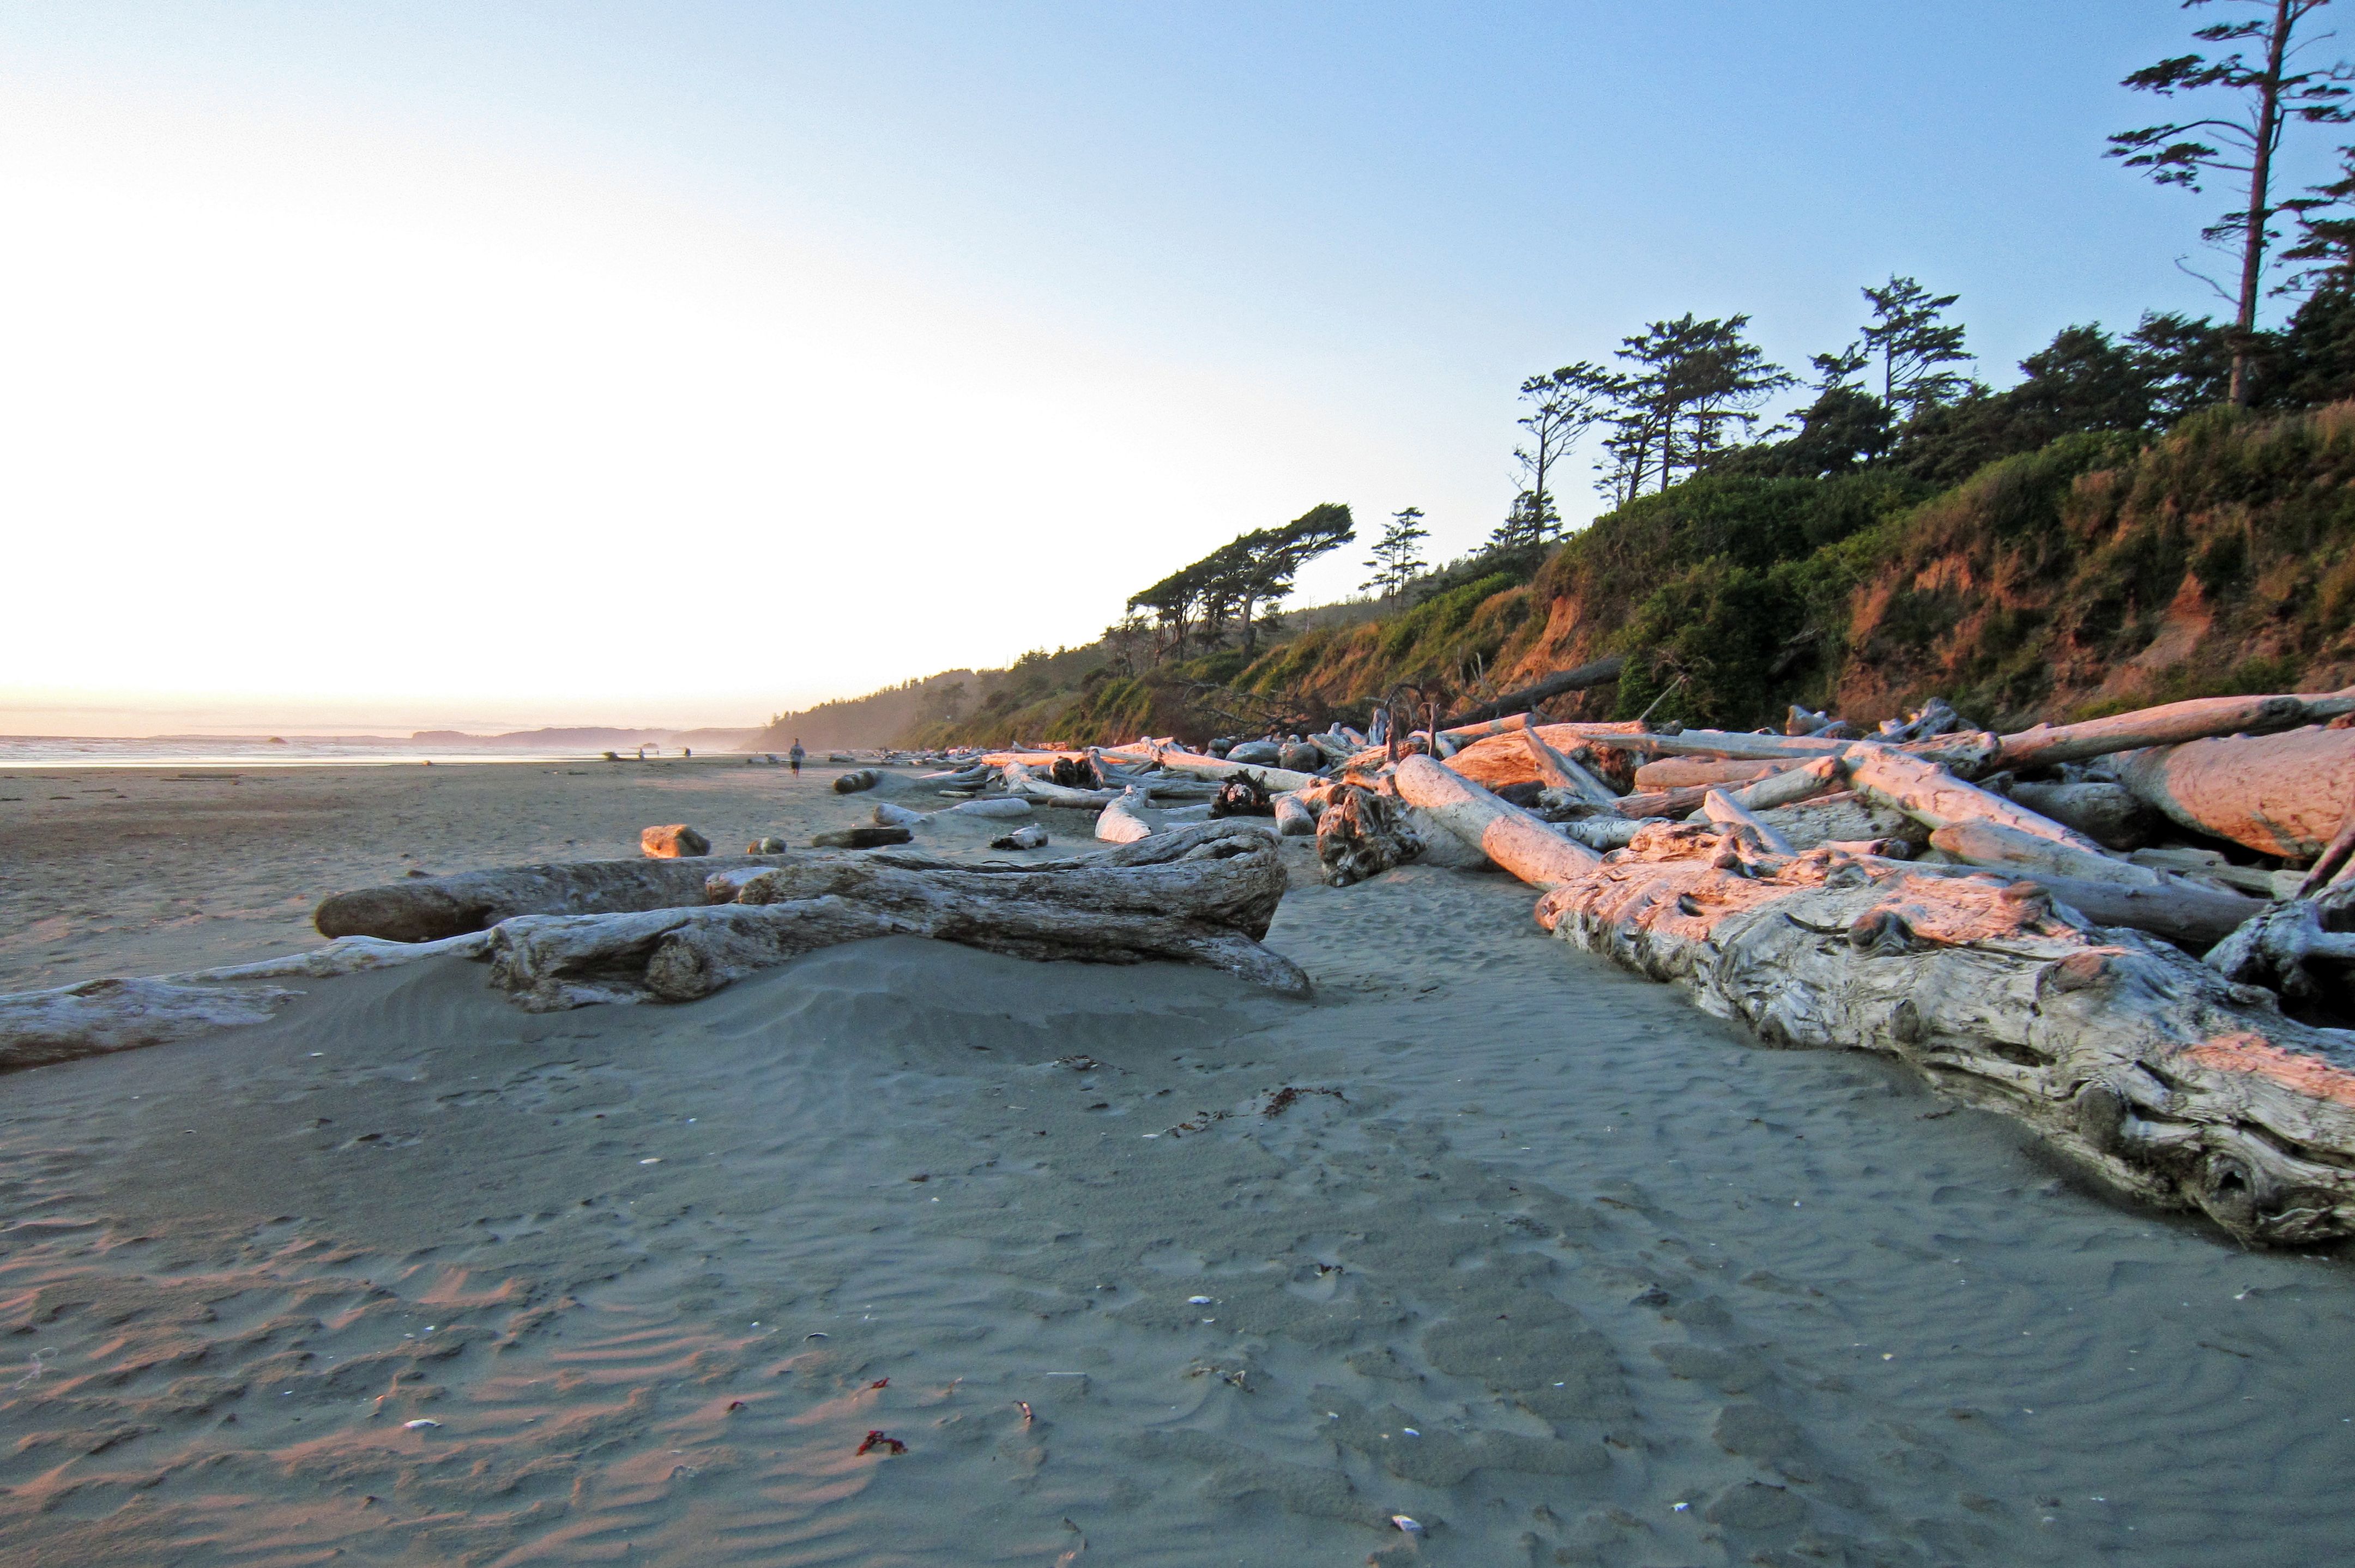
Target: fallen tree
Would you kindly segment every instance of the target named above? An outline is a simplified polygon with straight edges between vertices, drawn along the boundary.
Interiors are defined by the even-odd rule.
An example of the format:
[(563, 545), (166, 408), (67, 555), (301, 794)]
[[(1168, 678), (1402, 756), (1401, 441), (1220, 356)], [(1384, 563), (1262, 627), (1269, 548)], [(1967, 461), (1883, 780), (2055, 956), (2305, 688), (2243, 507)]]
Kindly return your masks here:
[(2152, 747), (2124, 758), (2116, 764), (2120, 779), (2135, 798), (2181, 825), (2266, 853), (2302, 861), (2319, 853), (2349, 818), (2350, 800), (2355, 800), (2355, 729), (2306, 728), (2259, 737), (2211, 738)]
[(2287, 694), (2195, 699), (2062, 726), (2041, 726), (2003, 737), (1996, 767), (2017, 769), (2083, 760), (2123, 751), (2232, 735), (2263, 735), (2322, 723), (2355, 712), (2355, 687), (2339, 693), (2307, 695)]
[(790, 854), (541, 863), (415, 879), (331, 895), (314, 910), (314, 926), (325, 938), (363, 936), (406, 943), (427, 942), (481, 930), (514, 916), (656, 909), (700, 902), (704, 882), (714, 871), (783, 863)]
[(309, 951), (241, 964), (152, 978), (101, 980), (0, 997), (0, 1071), (10, 1071), (186, 1039), (222, 1028), (264, 1022), (300, 991), (252, 982), (281, 979), (317, 979), (447, 956), (473, 956), (487, 945), (488, 937), (479, 933), (416, 944), (351, 936)]
[(1514, 808), (1434, 762), (1418, 758), (1400, 764), (1397, 787), (1522, 880), (1551, 888), (1538, 903), (1539, 922), (1559, 937), (1687, 991), (1706, 1012), (1745, 1022), (1772, 1044), (1871, 1049), (1903, 1060), (1945, 1092), (2018, 1118), (2113, 1187), (2162, 1205), (2197, 1207), (2240, 1238), (2272, 1244), (2313, 1242), (2355, 1234), (2355, 1074), (2336, 1037), (2282, 1017), (2270, 998), (2134, 931), (2100, 927), (2036, 882), (1987, 874), (1946, 875), (1829, 848), (1783, 857), (1745, 845), (1740, 832), (1675, 823), (1643, 827), (1607, 863), (1573, 845), (1586, 869), (1526, 832)]
[(1625, 655), (1612, 655), (1544, 678), (1533, 683), (1444, 720), (1439, 726), (1442, 730), (1470, 726), (1504, 715), (1525, 712), (1551, 698), (1571, 692), (1619, 680), (1626, 663)]
[(488, 945), (494, 981), (536, 1012), (615, 1001), (685, 1001), (821, 947), (889, 935), (922, 936), (1028, 959), (1116, 963), (1169, 960), (1218, 967), (1288, 995), (1306, 995), (1310, 982), (1294, 963), (1260, 945), (1287, 882), (1274, 840), (1263, 827), (1216, 821), (1153, 836), (1094, 859), (1029, 865), (955, 865), (924, 857), (879, 853), (855, 861), (815, 859), (764, 871), (743, 881), (732, 905), (602, 915), (520, 916), (500, 924)]

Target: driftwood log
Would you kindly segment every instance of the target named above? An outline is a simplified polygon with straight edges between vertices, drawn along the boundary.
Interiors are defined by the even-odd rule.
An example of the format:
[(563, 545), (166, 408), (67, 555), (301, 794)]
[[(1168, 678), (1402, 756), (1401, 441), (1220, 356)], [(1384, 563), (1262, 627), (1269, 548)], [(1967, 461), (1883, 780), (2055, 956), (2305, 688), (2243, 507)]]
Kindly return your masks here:
[(1619, 795), (1576, 760), (1551, 747), (1534, 728), (1523, 727), (1518, 733), (1545, 785), (1568, 791), (1587, 803), (1615, 810)]
[(810, 843), (814, 849), (866, 850), (911, 842), (913, 836), (911, 827), (896, 825), (855, 825), (848, 828), (822, 832), (813, 835)]
[(2302, 860), (2319, 854), (2348, 819), (2350, 800), (2355, 800), (2355, 729), (2306, 728), (2264, 736), (2202, 739), (2135, 752), (2116, 764), (2120, 779), (2136, 798), (2181, 825), (2269, 854)]
[(1646, 763), (1636, 768), (1633, 782), (1640, 790), (1661, 790), (1694, 787), (1713, 788), (1740, 787), (1762, 780), (1775, 772), (1796, 765), (1792, 762), (1753, 759), (1720, 759), (1689, 757), (1666, 757)]
[(2305, 695), (2291, 694), (2197, 699), (2062, 726), (2041, 726), (2003, 737), (1996, 766), (2015, 769), (2083, 760), (2123, 751), (2232, 735), (2262, 735), (2322, 723), (2355, 712), (2355, 688), (2333, 694)]
[[(1929, 834), (1911, 818), (1853, 791), (1841, 790), (1757, 811), (1759, 816), (1801, 852), (1828, 843), (1876, 840), (1899, 840), (1916, 849), (1928, 842)], [(1742, 804), (1739, 796), (1732, 796), (1736, 804)]]
[(1477, 833), (1491, 857), (1526, 881), (1553, 884), (1538, 906), (1539, 921), (1559, 937), (1687, 991), (1706, 1012), (1745, 1022), (1774, 1044), (1866, 1048), (1902, 1059), (1944, 1092), (2018, 1118), (2109, 1185), (2158, 1204), (2195, 1207), (2243, 1240), (2284, 1245), (2355, 1234), (2355, 1059), (2337, 1035), (2283, 1018), (2267, 991), (2236, 984), (2172, 948), (2129, 931), (2100, 928), (2032, 882), (1926, 874), (1902, 863), (1820, 851), (1793, 858), (1756, 853), (1732, 834), (1689, 825), (1656, 824), (1583, 875), (1561, 876), (1561, 861), (1534, 842), (1499, 832), (1513, 809), (1435, 764), (1405, 764), (1397, 778), (1407, 800), (1445, 806), (1451, 826)]
[(1336, 887), (1351, 886), (1422, 855), (1424, 846), (1397, 798), (1358, 785), (1343, 785), (1332, 790), (1316, 824), (1317, 854), (1327, 884)]
[(1262, 827), (1211, 822), (1159, 835), (1091, 860), (1019, 865), (955, 865), (919, 856), (804, 862), (763, 872), (744, 881), (732, 905), (608, 915), (520, 916), (499, 925), (489, 944), (494, 980), (535, 1012), (600, 1002), (689, 1000), (821, 947), (891, 934), (927, 937), (1028, 959), (1119, 963), (1166, 960), (1216, 966), (1286, 994), (1306, 995), (1310, 983), (1295, 965), (1259, 944), (1287, 885), (1274, 839)]
[(1094, 835), (1098, 840), (1116, 844), (1128, 844), (1144, 839), (1153, 834), (1154, 827), (1140, 813), (1146, 803), (1141, 792), (1133, 791), (1128, 795), (1118, 797), (1103, 807), (1096, 821)]
[(1819, 758), (1810, 762), (1772, 773), (1746, 786), (1727, 792), (1729, 800), (1749, 810), (1758, 811), (1792, 804), (1845, 789), (1845, 773), (1837, 758)]
[(873, 789), (879, 783), (884, 776), (879, 768), (857, 768), (837, 776), (831, 784), (835, 792), (844, 794), (858, 792)]
[(1927, 758), (1873, 743), (1856, 743), (1841, 758), (1856, 790), (1902, 811), (1934, 830), (1966, 821), (1991, 822), (2099, 856), (2100, 846), (2074, 831), (2003, 798), (1964, 781)]
[(614, 861), (527, 865), (421, 878), (333, 895), (317, 906), (313, 925), (326, 938), (362, 936), (405, 943), (428, 942), (482, 930), (517, 915), (650, 910), (703, 902), (704, 882), (715, 872), (785, 863), (792, 856), (751, 856)]
[(2121, 784), (2100, 782), (2055, 783), (2013, 782), (2004, 790), (2011, 799), (2046, 817), (2062, 823), (2113, 850), (2132, 850), (2147, 843), (2155, 814)]
[(2317, 895), (2272, 906), (2225, 938), (2206, 958), (2209, 965), (2232, 980), (2267, 986), (2296, 1001), (2309, 1001), (2326, 998), (2343, 1003), (2348, 994), (2346, 977), (2355, 959), (2355, 883), (2341, 883)]
[(1561, 672), (1444, 721), (1441, 729), (1464, 727), (1497, 715), (1527, 711), (1557, 695), (1618, 680), (1627, 661), (1625, 655), (1612, 655), (1567, 671)]
[(474, 956), (488, 945), (488, 936), (480, 933), (415, 944), (350, 936), (309, 951), (236, 965), (153, 978), (101, 980), (0, 997), (0, 1071), (9, 1071), (186, 1039), (221, 1028), (264, 1022), (299, 991), (253, 982), (282, 979), (316, 979), (447, 956)]

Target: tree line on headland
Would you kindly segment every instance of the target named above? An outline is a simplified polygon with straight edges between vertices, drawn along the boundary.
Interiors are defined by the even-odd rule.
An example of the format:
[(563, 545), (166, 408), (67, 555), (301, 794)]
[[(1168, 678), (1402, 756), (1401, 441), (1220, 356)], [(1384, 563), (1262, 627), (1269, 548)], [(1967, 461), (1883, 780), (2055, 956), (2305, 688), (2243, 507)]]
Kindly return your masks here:
[[(2329, 0), (2192, 0), (2243, 12), (2195, 32), (2209, 50), (2160, 60), (2125, 83), (2192, 113), (2115, 135), (2108, 154), (2132, 171), (2193, 193), (2228, 181), (2230, 206), (2200, 231), (2231, 264), (2215, 284), (2229, 320), (2152, 312), (2122, 334), (2093, 323), (2066, 325), (2000, 390), (1977, 377), (1957, 297), (1902, 275), (1866, 289), (1855, 338), (1812, 356), (1804, 380), (1750, 342), (1748, 315), (1652, 321), (1610, 355), (1527, 377), (1519, 387), (1517, 494), (1480, 550), (1433, 569), (1420, 508), (1400, 508), (1369, 547), (1364, 600), (1284, 615), (1279, 608), (1305, 563), (1358, 538), (1349, 507), (1322, 503), (1290, 523), (1255, 529), (1140, 590), (1097, 643), (1027, 655), (1007, 670), (955, 672), (774, 721), (818, 745), (1083, 740), (1301, 726), (1360, 711), (1401, 680), (1468, 702), (1608, 652), (1629, 656), (1617, 685), (1562, 699), (1556, 712), (1756, 725), (1795, 700), (1872, 718), (1935, 690), (1983, 722), (2083, 714), (2151, 699), (2355, 679), (2355, 146), (2335, 183), (2284, 193), (2276, 170), (2285, 138), (2350, 122), (2348, 66), (2315, 56), (2312, 18)], [(1610, 512), (1567, 533), (1557, 503), (1572, 463), (1586, 450)], [(2278, 327), (2258, 323), (2266, 299), (2293, 302)], [(1768, 405), (1796, 387), (1804, 399), (1770, 423)]]

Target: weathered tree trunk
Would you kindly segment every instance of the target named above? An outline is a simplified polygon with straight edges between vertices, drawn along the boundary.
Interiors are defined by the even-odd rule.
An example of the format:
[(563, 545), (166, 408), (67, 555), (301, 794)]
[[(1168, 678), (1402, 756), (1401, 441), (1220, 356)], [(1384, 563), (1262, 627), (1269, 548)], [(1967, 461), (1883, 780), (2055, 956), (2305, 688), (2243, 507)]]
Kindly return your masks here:
[(814, 835), (810, 842), (814, 849), (867, 850), (906, 843), (913, 837), (911, 828), (895, 825), (859, 825), (843, 829), (822, 832)]
[(1711, 789), (1745, 786), (1761, 780), (1790, 765), (1780, 761), (1673, 757), (1650, 761), (1636, 768), (1634, 782), (1639, 790), (1660, 790), (1696, 787)]
[(1419, 857), (1425, 847), (1396, 800), (1374, 790), (1346, 784), (1333, 790), (1317, 822), (1317, 853), (1327, 884), (1339, 888), (1363, 881)]
[(1567, 790), (1589, 803), (1615, 810), (1619, 796), (1601, 780), (1572, 759), (1551, 748), (1534, 728), (1523, 728), (1518, 732), (1540, 772), (1540, 779), (1552, 787)]
[(1395, 776), (1398, 791), (1406, 801), (1426, 811), (1465, 842), (1484, 852), (1492, 861), (1522, 880), (1540, 885), (1556, 885), (1585, 875), (1600, 863), (1599, 856), (1583, 845), (1563, 837), (1540, 820), (1512, 806), (1431, 758), (1412, 757), (1401, 759)]
[(1561, 936), (1691, 992), (1706, 1010), (1746, 1022), (1774, 1044), (1874, 1049), (1902, 1058), (1946, 1092), (2017, 1118), (2116, 1188), (2165, 1205), (2199, 1207), (2239, 1237), (2265, 1243), (2306, 1243), (2355, 1233), (2355, 1075), (2331, 1061), (2339, 1047), (2326, 1033), (2299, 1025), (2177, 951), (2125, 932), (2088, 929), (2023, 884), (1918, 875), (1901, 867), (1803, 858), (1757, 876), (1719, 867), (1722, 840), (1700, 829), (1652, 828), (1610, 867), (1540, 899), (1539, 918)]
[(966, 800), (943, 808), (937, 815), (960, 815), (1000, 819), (1026, 817), (1033, 809), (1028, 801), (1019, 798), (996, 797), (993, 798)]
[(2118, 759), (2119, 776), (2135, 797), (2182, 825), (2270, 854), (2300, 860), (2317, 855), (2345, 823), (2355, 791), (2355, 729), (2311, 728), (2259, 737), (2199, 740), (2140, 751)]
[(1865, 841), (1901, 840), (1911, 849), (1927, 842), (1928, 833), (1908, 816), (1852, 791), (1841, 790), (1762, 810), (1757, 814), (1801, 852), (1825, 844)]
[(1095, 825), (1095, 838), (1104, 842), (1118, 844), (1130, 843), (1147, 837), (1154, 832), (1153, 827), (1138, 812), (1137, 808), (1144, 804), (1142, 798), (1124, 796), (1115, 799), (1103, 809)]
[(1620, 797), (1614, 807), (1621, 815), (1633, 819), (1665, 818), (1678, 819), (1700, 809), (1709, 790), (1708, 787), (1697, 786), (1669, 790), (1640, 792)]
[(1009, 794), (1043, 804), (1098, 811), (1120, 797), (1120, 791), (1084, 789), (1059, 784), (1032, 774), (1026, 764), (1010, 762), (1003, 766), (1002, 776)]
[(1289, 837), (1314, 836), (1317, 831), (1317, 818), (1299, 797), (1298, 792), (1289, 792), (1275, 797), (1273, 802), (1274, 820), (1280, 835)]
[(1987, 821), (2099, 855), (2100, 848), (2092, 841), (2023, 807), (1963, 781), (1923, 758), (1871, 743), (1857, 743), (1843, 758), (1851, 781), (1859, 792), (1882, 801), (1935, 830), (1963, 821)]
[(2134, 886), (2155, 887), (2167, 886), (2169, 880), (2159, 872), (1992, 821), (1965, 820), (1934, 830), (1930, 842), (1934, 847), (1964, 862), (2036, 874), (2044, 874)]
[[(1881, 746), (1880, 742), (1823, 736), (1788, 736), (1740, 732), (1686, 730), (1674, 735), (1649, 733), (1595, 736), (1621, 748), (1662, 757), (1721, 757), (1740, 760), (1798, 762), (1827, 756), (1845, 756), (1859, 746)], [(1987, 773), (2002, 743), (1998, 736), (1978, 731), (1931, 736), (1881, 748), (1937, 765), (1970, 778)], [(1572, 726), (1580, 733), (1598, 730), (1596, 726)]]
[(309, 951), (236, 965), (154, 978), (98, 980), (31, 992), (0, 996), (0, 1073), (186, 1039), (218, 1029), (267, 1021), (280, 1005), (302, 992), (249, 982), (281, 978), (317, 979), (445, 956), (476, 956), (488, 945), (488, 935), (478, 933), (418, 945), (350, 936)]
[(314, 925), (324, 938), (364, 936), (407, 943), (428, 942), (477, 931), (517, 915), (656, 909), (701, 903), (704, 882), (715, 870), (787, 863), (791, 855), (588, 862), (503, 868), (410, 880), (329, 896), (314, 911)]
[(1740, 789), (1726, 792), (1728, 800), (1748, 810), (1762, 811), (1796, 803), (1846, 788), (1845, 775), (1837, 758), (1820, 758), (1797, 767), (1779, 770)]
[(2329, 996), (2345, 999), (2347, 968), (2355, 959), (2355, 884), (2342, 884), (2314, 897), (2301, 898), (2267, 908), (2222, 940), (2207, 956), (2207, 963), (2231, 980), (2267, 986), (2297, 1001)]
[(1537, 905), (1540, 923), (1559, 936), (1689, 992), (1706, 1012), (1747, 1022), (1772, 1044), (1875, 1049), (1906, 1061), (1943, 1091), (2019, 1118), (2112, 1186), (2160, 1204), (2197, 1207), (2244, 1240), (2300, 1244), (2355, 1234), (2355, 1074), (2332, 1060), (2341, 1050), (2328, 1034), (2286, 1020), (2259, 994), (2135, 933), (2090, 927), (2034, 882), (1921, 874), (1902, 864), (1819, 851), (1795, 858), (1744, 855), (1724, 832), (1673, 823), (1646, 826), (1612, 860), (1566, 876), (1547, 846), (1507, 830), (1514, 809), (1435, 764), (1400, 768), (1401, 793), (1444, 801), (1448, 825), (1524, 880), (1554, 885)]
[(1737, 804), (1722, 792), (1712, 789), (1705, 795), (1702, 810), (1711, 821), (1724, 828), (1747, 830), (1760, 849), (1771, 853), (1794, 856), (1799, 852), (1777, 830)]
[(2042, 726), (2002, 737), (1997, 767), (2016, 769), (2081, 760), (2123, 751), (2239, 734), (2261, 735), (2318, 724), (2355, 711), (2355, 688), (2328, 694), (2223, 697), (2186, 701), (2063, 726)]
[(2109, 783), (2041, 783), (2014, 782), (2004, 791), (2014, 800), (2086, 836), (2112, 850), (2132, 850), (2148, 842), (2148, 824), (2157, 819), (2123, 785)]
[(1442, 735), (1460, 745), (1468, 745), (1481, 739), (1500, 735), (1515, 734), (1533, 726), (1533, 715), (1526, 711), (1497, 718), (1463, 725), (1451, 728), (1443, 728)]
[(884, 776), (879, 768), (858, 768), (839, 775), (833, 780), (832, 787), (835, 792), (844, 794), (858, 792), (875, 788)]
[(519, 917), (499, 926), (491, 945), (494, 980), (535, 1012), (610, 1001), (687, 1001), (820, 947), (888, 935), (922, 936), (1029, 959), (1123, 963), (1166, 959), (1220, 967), (1287, 994), (1306, 995), (1309, 981), (1295, 964), (1260, 945), (1287, 882), (1274, 841), (1261, 828), (1215, 822), (1163, 835), (1093, 862), (950, 868), (914, 857), (801, 863), (749, 879), (734, 905), (614, 915)]
[(1318, 780), (1319, 775), (1278, 768), (1232, 763), (1173, 747), (1128, 747), (1105, 748), (1105, 755), (1122, 762), (1157, 765), (1174, 774), (1221, 782), (1245, 770), (1262, 779), (1271, 789), (1280, 791), (1298, 789)]
[(1528, 711), (1556, 695), (1617, 680), (1625, 667), (1625, 655), (1613, 655), (1557, 673), (1444, 721), (1441, 728), (1464, 727), (1497, 715)]

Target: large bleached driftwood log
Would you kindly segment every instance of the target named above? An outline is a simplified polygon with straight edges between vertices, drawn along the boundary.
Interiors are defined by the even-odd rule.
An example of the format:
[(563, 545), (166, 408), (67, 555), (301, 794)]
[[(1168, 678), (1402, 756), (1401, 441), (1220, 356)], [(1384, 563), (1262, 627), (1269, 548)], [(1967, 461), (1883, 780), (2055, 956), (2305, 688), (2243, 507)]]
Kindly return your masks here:
[(2098, 927), (2032, 881), (1923, 874), (1902, 863), (1823, 849), (1793, 858), (1755, 853), (1732, 834), (1684, 824), (1653, 824), (1584, 875), (1560, 876), (1560, 862), (1534, 842), (1497, 832), (1513, 810), (1465, 779), (1401, 765), (1398, 786), (1409, 801), (1444, 800), (1451, 830), (1476, 833), (1492, 859), (1529, 882), (1552, 881), (1537, 916), (1554, 934), (1686, 991), (1708, 1012), (1745, 1022), (1772, 1044), (1870, 1049), (1903, 1059), (1945, 1092), (2017, 1118), (2111, 1185), (2159, 1204), (2198, 1207), (2241, 1238), (2282, 1245), (2355, 1234), (2355, 1060), (2335, 1033), (2285, 1020), (2265, 991), (2235, 984), (2176, 950), (2130, 931)]
[(1282, 768), (1234, 763), (1167, 746), (1140, 746), (1103, 748), (1103, 754), (1117, 762), (1131, 765), (1157, 765), (1172, 774), (1220, 783), (1246, 771), (1262, 780), (1270, 789), (1278, 791), (1296, 789), (1318, 781), (1321, 775)]
[(2318, 854), (2345, 821), (2355, 793), (2355, 729), (2307, 728), (2264, 736), (2204, 739), (2136, 752), (2118, 760), (2118, 775), (2136, 798), (2184, 826), (2267, 853), (2301, 860)]
[(1903, 812), (1934, 830), (1961, 822), (1989, 822), (2100, 856), (2100, 846), (2077, 832), (2011, 801), (1966, 783), (1926, 758), (1872, 743), (1856, 743), (1842, 758), (1856, 790)]
[(2290, 694), (2195, 699), (2068, 726), (2042, 726), (2002, 737), (1997, 767), (2017, 769), (2086, 759), (2126, 750), (2239, 734), (2261, 735), (2318, 724), (2355, 711), (2355, 687), (2339, 693), (2311, 695)]
[(334, 895), (320, 903), (313, 920), (323, 938), (366, 936), (400, 942), (426, 942), (481, 930), (512, 916), (656, 909), (701, 903), (704, 882), (715, 871), (783, 863), (786, 857), (770, 855), (591, 862), (520, 866), (421, 878)]
[(890, 935), (922, 936), (1029, 959), (1116, 963), (1166, 960), (1216, 966), (1286, 994), (1306, 995), (1309, 981), (1295, 964), (1260, 945), (1287, 882), (1274, 840), (1263, 826), (1213, 822), (1154, 836), (1092, 860), (1017, 865), (958, 866), (920, 856), (873, 855), (855, 862), (815, 860), (775, 868), (747, 879), (731, 905), (613, 915), (521, 916), (498, 926), (490, 944), (494, 980), (535, 1012), (614, 1001), (688, 1001), (820, 947)]
[(1401, 760), (1394, 775), (1400, 795), (1409, 803), (1426, 811), (1452, 833), (1521, 879), (1541, 885), (1556, 885), (1587, 874), (1601, 863), (1596, 853), (1557, 833), (1543, 821), (1504, 801), (1436, 760), (1423, 757), (1408, 757)]

